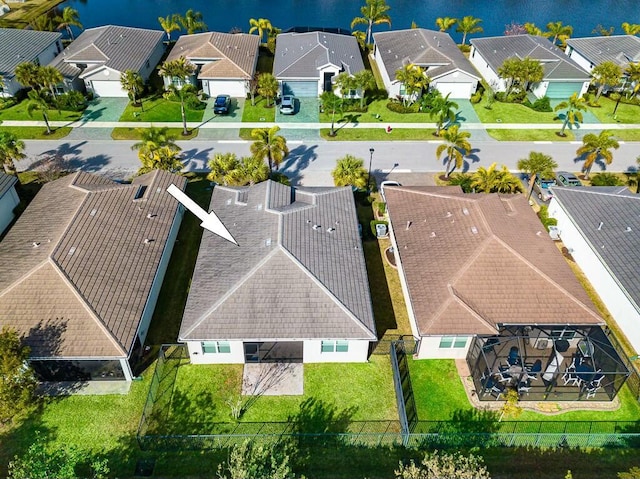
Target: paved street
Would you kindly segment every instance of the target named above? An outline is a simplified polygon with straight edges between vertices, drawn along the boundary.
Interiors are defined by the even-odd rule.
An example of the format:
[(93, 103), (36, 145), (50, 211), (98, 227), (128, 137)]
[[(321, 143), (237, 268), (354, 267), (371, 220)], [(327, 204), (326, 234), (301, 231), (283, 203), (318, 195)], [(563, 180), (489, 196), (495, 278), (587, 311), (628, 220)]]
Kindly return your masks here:
[[(294, 182), (309, 185), (332, 185), (330, 172), (335, 166), (335, 160), (349, 153), (366, 160), (364, 166), (368, 167), (370, 146), (374, 148), (372, 171), (380, 173), (393, 172), (434, 172), (443, 171), (442, 162), (438, 162), (434, 156), (438, 141), (333, 142), (321, 140), (289, 141), (291, 153), (280, 169), (290, 176)], [(58, 154), (65, 158), (70, 168), (80, 168), (93, 172), (108, 172), (115, 177), (126, 178), (138, 169), (139, 163), (136, 152), (131, 150), (132, 141), (90, 140), (79, 140), (64, 139), (55, 141), (25, 140), (28, 158), (17, 163), (20, 170), (26, 170), (36, 166), (46, 155)], [(559, 165), (559, 170), (579, 171), (581, 162), (575, 162), (575, 152), (580, 142), (520, 142), (472, 141), (473, 151), (465, 166), (467, 170), (473, 171), (480, 166), (487, 166), (494, 162), (506, 165), (511, 171), (517, 171), (517, 161), (527, 156), (530, 151), (539, 151), (551, 155)], [(232, 152), (240, 156), (249, 155), (249, 141), (213, 141), (191, 140), (177, 143), (183, 148), (186, 171), (206, 171), (206, 161), (217, 152)], [(640, 142), (621, 142), (620, 150), (615, 151), (614, 161), (607, 171), (624, 171), (636, 165), (635, 159), (640, 153)], [(601, 170), (596, 163), (593, 172)]]

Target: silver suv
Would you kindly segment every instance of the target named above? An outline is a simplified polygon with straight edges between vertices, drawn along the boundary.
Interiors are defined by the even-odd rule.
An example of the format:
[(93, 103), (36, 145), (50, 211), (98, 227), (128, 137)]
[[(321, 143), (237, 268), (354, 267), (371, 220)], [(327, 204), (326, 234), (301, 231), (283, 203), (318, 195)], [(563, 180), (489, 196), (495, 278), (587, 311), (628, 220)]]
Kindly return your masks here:
[(549, 201), (553, 196), (553, 195), (549, 188), (557, 185), (555, 179), (541, 179), (537, 177), (536, 178), (533, 186), (533, 190), (537, 195), (539, 199), (545, 202)]
[(283, 96), (281, 101), (280, 108), (280, 113), (284, 115), (291, 115), (295, 114), (295, 104), (296, 102), (295, 97), (286, 95), (288, 96)]

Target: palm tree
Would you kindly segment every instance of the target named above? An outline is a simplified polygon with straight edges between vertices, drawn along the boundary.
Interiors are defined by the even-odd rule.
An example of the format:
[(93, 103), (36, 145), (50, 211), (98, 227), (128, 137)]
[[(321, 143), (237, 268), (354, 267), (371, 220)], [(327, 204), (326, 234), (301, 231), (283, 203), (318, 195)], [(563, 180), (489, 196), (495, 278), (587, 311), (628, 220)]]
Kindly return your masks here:
[(543, 35), (543, 31), (533, 23), (528, 22), (523, 25), (525, 30), (527, 34), (538, 36), (542, 36)]
[[(174, 60), (164, 62), (159, 71), (160, 75), (172, 78), (178, 78), (186, 83), (191, 76), (195, 73), (196, 69), (195, 65), (188, 61), (185, 57), (182, 56)], [(180, 100), (182, 121), (183, 123), (183, 136), (187, 136), (189, 133), (187, 126), (185, 104), (186, 97), (193, 94), (192, 91), (184, 86), (180, 89), (172, 83), (167, 87), (178, 96)]]
[(46, 134), (48, 135), (52, 133), (49, 122), (48, 114), (50, 107), (50, 98), (49, 93), (43, 90), (37, 90), (35, 89), (28, 92), (27, 112), (31, 117), (35, 110), (41, 111), (47, 130)]
[(353, 30), (355, 31), (352, 31), (352, 34), (356, 39), (361, 49), (364, 50), (366, 47), (366, 32), (361, 31), (357, 30)]
[(591, 168), (596, 161), (603, 160), (609, 166), (613, 160), (613, 154), (612, 149), (619, 149), (619, 142), (613, 138), (611, 132), (607, 130), (602, 130), (599, 135), (591, 133), (585, 135), (583, 139), (583, 144), (576, 152), (578, 157), (584, 157), (584, 161), (583, 170), (585, 174), (585, 179), (588, 179)]
[(458, 104), (449, 100), (450, 93), (444, 97), (440, 96), (436, 97), (432, 104), (429, 114), (430, 118), (436, 118), (436, 130), (435, 135), (439, 136), (442, 128), (445, 122), (453, 123), (456, 119), (456, 109), (458, 108)]
[(337, 160), (336, 167), (331, 173), (335, 186), (351, 186), (360, 189), (366, 188), (368, 183), (368, 173), (364, 166), (364, 160), (355, 157), (347, 153), (344, 157)]
[(249, 34), (257, 32), (261, 43), (264, 35), (266, 32), (267, 34), (273, 30), (273, 27), (270, 20), (264, 18), (254, 19), (253, 18), (249, 20), (250, 25)]
[(605, 61), (593, 68), (592, 73), (593, 81), (598, 84), (598, 88), (595, 101), (598, 101), (605, 87), (609, 86), (612, 87), (616, 86), (620, 81), (622, 74), (621, 68), (615, 63), (611, 61)]
[(168, 147), (178, 152), (182, 149), (175, 143), (176, 139), (175, 135), (171, 134), (168, 127), (148, 127), (150, 128), (140, 129), (138, 131), (140, 135), (140, 141), (132, 145), (131, 149), (135, 151), (151, 151), (160, 147)]
[(470, 16), (466, 16), (456, 22), (458, 25), (455, 32), (463, 33), (463, 37), (462, 42), (463, 46), (466, 42), (467, 34), (479, 33), (483, 32), (483, 28), (479, 25), (482, 21), (481, 19)]
[(573, 27), (568, 25), (564, 25), (560, 20), (556, 22), (549, 22), (547, 25), (547, 31), (543, 35), (549, 38), (553, 37), (552, 43), (555, 45), (557, 40), (560, 39), (561, 43), (564, 45), (566, 41), (573, 33)]
[(405, 93), (403, 96), (403, 103), (413, 103), (418, 95), (426, 88), (427, 88), (431, 80), (424, 72), (421, 67), (412, 63), (410, 63), (405, 65), (400, 69), (396, 71), (396, 80), (402, 83), (405, 89)]
[(331, 126), (329, 136), (336, 136), (336, 132), (334, 127), (335, 123), (335, 118), (336, 114), (341, 114), (343, 110), (343, 100), (332, 92), (326, 91), (321, 94), (320, 99), (324, 111), (331, 112)]
[(532, 181), (529, 188), (527, 198), (529, 199), (533, 191), (533, 181), (537, 177), (542, 179), (554, 177), (554, 171), (558, 166), (551, 156), (545, 154), (540, 152), (531, 151), (528, 157), (518, 161), (517, 168), (527, 175)]
[(357, 89), (360, 90), (360, 107), (364, 108), (365, 99), (365, 95), (368, 90), (372, 90), (376, 88), (376, 83), (375, 78), (373, 74), (370, 70), (365, 69), (358, 72), (354, 75), (355, 83)]
[(518, 178), (512, 175), (504, 164), (500, 170), (496, 170), (497, 163), (493, 162), (488, 168), (481, 167), (471, 175), (471, 181), (470, 185), (473, 190), (477, 192), (490, 193), (516, 193), (521, 191), (521, 184)]
[(439, 161), (442, 153), (446, 152), (446, 158), (447, 158), (445, 175), (446, 179), (456, 168), (462, 168), (464, 159), (471, 151), (471, 146), (468, 140), (471, 135), (469, 132), (459, 131), (459, 126), (455, 125), (441, 132), (440, 136), (445, 140), (445, 143), (439, 145), (436, 151), (436, 156)]
[(347, 72), (343, 72), (335, 76), (334, 88), (338, 88), (340, 95), (343, 99), (353, 90), (357, 89), (355, 78)]
[(623, 31), (627, 35), (636, 35), (640, 34), (640, 24), (631, 24), (627, 22), (623, 22), (621, 26)]
[(635, 193), (638, 194), (640, 193), (640, 168), (639, 170), (640, 164), (640, 155), (636, 159), (636, 165), (639, 167), (629, 169), (625, 174), (627, 177), (626, 185), (630, 187), (635, 188)]
[(15, 68), (15, 77), (17, 81), (21, 84), (26, 87), (37, 88), (35, 87), (39, 86), (40, 67), (36, 64), (32, 62), (25, 62), (18, 64)]
[(351, 23), (352, 30), (357, 25), (366, 25), (366, 43), (371, 44), (372, 26), (385, 23), (391, 26), (391, 21), (390, 17), (387, 13), (390, 9), (385, 0), (365, 0), (365, 5), (361, 7), (360, 11), (362, 16), (354, 18)]
[[(142, 78), (139, 73), (133, 70), (126, 70), (122, 75), (120, 79), (121, 85), (128, 93), (131, 98), (134, 105), (137, 104), (138, 94), (141, 93), (144, 86), (144, 82)], [(143, 111), (144, 111), (142, 104), (142, 98), (140, 98), (140, 105)]]
[(624, 72), (627, 80), (632, 88), (629, 93), (629, 97), (636, 95), (640, 92), (640, 62), (635, 62), (637, 63), (630, 62), (627, 66)]
[(556, 111), (566, 109), (564, 120), (561, 130), (559, 134), (566, 137), (565, 130), (568, 125), (578, 125), (584, 120), (581, 111), (587, 111), (586, 100), (582, 97), (578, 97), (578, 93), (573, 93), (569, 99), (558, 104), (553, 110)]
[(64, 81), (64, 78), (60, 71), (54, 67), (50, 66), (46, 66), (42, 67), (39, 67), (39, 81), (43, 88), (48, 88), (54, 98), (56, 94), (55, 86)]
[(12, 133), (8, 131), (0, 131), (0, 162), (3, 166), (7, 174), (17, 176), (17, 170), (14, 162), (25, 158), (26, 156), (24, 152), (25, 146), (24, 142), (20, 140)]
[(154, 170), (164, 170), (172, 172), (178, 172), (184, 167), (181, 161), (180, 152), (168, 146), (162, 146), (153, 150), (149, 151), (140, 150), (138, 153), (142, 165), (136, 174), (141, 175)]
[(194, 11), (193, 9), (188, 9), (184, 16), (177, 15), (177, 20), (185, 31), (189, 34), (205, 31), (207, 29), (207, 25), (203, 21), (203, 16), (201, 12)]
[(252, 130), (251, 135), (254, 140), (250, 147), (253, 156), (263, 161), (266, 159), (269, 166), (269, 171), (272, 172), (275, 166), (276, 170), (284, 158), (290, 153), (286, 143), (286, 138), (277, 134), (280, 129), (277, 125), (270, 128), (258, 128)]
[(171, 40), (171, 34), (173, 31), (177, 31), (181, 29), (179, 20), (180, 16), (179, 14), (172, 14), (165, 17), (157, 17), (162, 29), (164, 30), (167, 35), (167, 41), (170, 42)]
[(67, 32), (71, 40), (74, 40), (73, 32), (71, 27), (74, 26), (82, 30), (83, 26), (79, 20), (78, 11), (69, 6), (67, 6), (62, 10), (61, 14), (55, 17), (55, 21), (59, 24), (57, 28), (59, 30), (65, 29)]
[(207, 179), (226, 186), (241, 186), (258, 183), (266, 180), (269, 176), (269, 168), (263, 160), (253, 157), (243, 157), (239, 161), (234, 153), (216, 153), (213, 158), (207, 163), (211, 171), (208, 175)]
[(44, 13), (32, 19), (29, 23), (30, 29), (38, 31), (50, 31), (52, 32), (56, 30), (53, 17), (51, 13)]
[(269, 178), (269, 168), (262, 159), (251, 156), (241, 158), (240, 163), (240, 173), (244, 183), (251, 185), (264, 181)]
[(438, 28), (440, 32), (445, 32), (447, 31), (457, 23), (458, 19), (450, 17), (440, 17), (435, 20), (435, 23)]
[(257, 90), (259, 94), (267, 100), (267, 107), (272, 106), (272, 102), (277, 94), (279, 87), (278, 81), (272, 74), (268, 73), (262, 73), (258, 78), (258, 86)]

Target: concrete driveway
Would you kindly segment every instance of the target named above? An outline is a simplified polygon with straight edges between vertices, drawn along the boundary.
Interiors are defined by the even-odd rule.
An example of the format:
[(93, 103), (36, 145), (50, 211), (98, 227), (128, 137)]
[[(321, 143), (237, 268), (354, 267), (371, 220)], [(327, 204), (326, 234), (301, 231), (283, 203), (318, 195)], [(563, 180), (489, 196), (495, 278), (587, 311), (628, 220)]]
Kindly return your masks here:
[(299, 98), (296, 97), (297, 103), (297, 112), (293, 115), (282, 115), (279, 111), (279, 107), (276, 111), (276, 116), (275, 121), (278, 123), (319, 123), (319, 98), (309, 98), (305, 97)]
[(91, 101), (82, 116), (82, 121), (118, 122), (129, 102), (128, 98), (121, 98), (99, 97)]

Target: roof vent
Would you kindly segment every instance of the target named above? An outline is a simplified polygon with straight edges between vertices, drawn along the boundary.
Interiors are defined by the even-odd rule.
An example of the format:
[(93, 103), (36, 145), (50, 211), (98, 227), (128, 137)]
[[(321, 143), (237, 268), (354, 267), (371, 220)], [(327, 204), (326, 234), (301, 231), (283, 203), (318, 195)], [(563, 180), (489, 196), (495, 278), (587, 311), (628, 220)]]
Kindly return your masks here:
[(599, 224), (598, 228), (597, 229), (599, 232), (602, 228), (603, 224), (602, 220)]
[(258, 205), (257, 203), (256, 210), (258, 210), (258, 211), (262, 210), (263, 207), (262, 203), (259, 203)]
[(627, 226), (625, 231), (627, 232), (631, 232), (632, 230), (632, 228), (628, 226)]
[(97, 209), (92, 209), (90, 213), (90, 216), (95, 216), (97, 212)]
[(472, 226), (471, 229), (472, 234), (478, 234), (478, 230), (476, 226)]
[(469, 215), (469, 210), (467, 208), (463, 208), (462, 211), (464, 215)]
[(270, 245), (271, 247), (271, 242), (272, 242), (271, 238), (267, 238), (265, 241), (265, 246), (269, 247)]
[(144, 244), (149, 244), (155, 241), (154, 240), (154, 239), (149, 238), (145, 238), (144, 240)]
[(317, 230), (321, 229), (321, 225), (318, 224), (314, 224), (312, 228), (315, 230)]
[(68, 255), (70, 256), (74, 254), (76, 250), (76, 248), (77, 247), (73, 246), (69, 249)]
[(407, 221), (406, 226), (406, 230), (410, 230), (409, 229), (412, 223), (411, 221)]
[(231, 205), (232, 201), (232, 199), (230, 198), (226, 200), (226, 205)]
[(336, 229), (337, 228), (331, 227), (330, 226), (327, 230), (328, 233), (333, 233)]
[(153, 219), (153, 218), (157, 217), (157, 214), (153, 213), (148, 213), (146, 217), (149, 219)]
[(40, 247), (38, 246), (42, 243), (38, 242), (33, 242), (32, 244), (33, 248), (35, 248)]
[(431, 232), (430, 238), (431, 237), (433, 238), (437, 236), (435, 232)]
[(445, 217), (448, 218), (452, 216), (452, 213), (448, 211), (449, 212), (447, 212)]
[(144, 195), (146, 191), (147, 187), (148, 186), (142, 185), (140, 185), (137, 190), (135, 194), (134, 199), (135, 200), (141, 199)]

